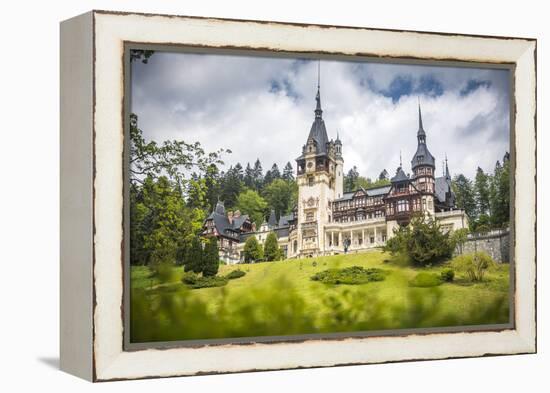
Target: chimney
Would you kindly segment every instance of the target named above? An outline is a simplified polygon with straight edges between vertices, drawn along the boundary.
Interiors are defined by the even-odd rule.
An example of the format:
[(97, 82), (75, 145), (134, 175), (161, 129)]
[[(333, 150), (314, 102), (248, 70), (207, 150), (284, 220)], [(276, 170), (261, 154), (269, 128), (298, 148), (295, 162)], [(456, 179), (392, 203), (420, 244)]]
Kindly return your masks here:
[(230, 224), (234, 223), (233, 222), (233, 213), (234, 212), (230, 211), (227, 213), (227, 217), (228, 219)]
[(239, 218), (241, 215), (241, 214), (240, 210), (236, 210), (233, 214), (234, 219), (235, 218)]

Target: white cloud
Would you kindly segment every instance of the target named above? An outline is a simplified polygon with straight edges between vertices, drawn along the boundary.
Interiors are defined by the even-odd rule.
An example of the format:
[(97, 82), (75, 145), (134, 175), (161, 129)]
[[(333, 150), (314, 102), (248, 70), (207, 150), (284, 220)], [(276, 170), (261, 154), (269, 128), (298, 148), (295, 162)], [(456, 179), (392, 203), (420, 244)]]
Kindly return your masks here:
[[(385, 168), (392, 174), (398, 164), (401, 150), (405, 170), (410, 169), (410, 160), (416, 148), (416, 133), (418, 126), (417, 94), (421, 95), (423, 117), (429, 149), (436, 158), (437, 173), (441, 173), (441, 163), (447, 153), (451, 171), (473, 177), (477, 166), (490, 170), (509, 148), (508, 78), (504, 71), (464, 68), (415, 66), (332, 61), (322, 61), (322, 102), (329, 138), (336, 138), (337, 130), (343, 143), (345, 171), (355, 165), (363, 176), (375, 177)], [(259, 157), (266, 171), (275, 161), (281, 168), (288, 160), (293, 164), (307, 138), (313, 117), (317, 77), (317, 62), (277, 58), (234, 56), (155, 53), (148, 64), (133, 63), (132, 111), (139, 115), (139, 124), (147, 138), (156, 140), (175, 139), (201, 142), (207, 151), (228, 148), (234, 152), (225, 159), (228, 165), (241, 162), (243, 166)], [(392, 82), (398, 77), (410, 80), (410, 91), (396, 99), (387, 96), (392, 89)], [(465, 95), (461, 94), (471, 80), (487, 82)], [(423, 94), (426, 81), (442, 91), (441, 95)]]

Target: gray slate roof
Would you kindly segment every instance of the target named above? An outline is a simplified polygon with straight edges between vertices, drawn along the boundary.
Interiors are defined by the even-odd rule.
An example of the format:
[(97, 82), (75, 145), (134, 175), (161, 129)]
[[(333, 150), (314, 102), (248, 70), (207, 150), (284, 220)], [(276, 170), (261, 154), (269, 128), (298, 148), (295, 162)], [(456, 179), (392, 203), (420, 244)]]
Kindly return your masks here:
[(435, 195), (440, 203), (446, 203), (446, 193), (450, 191), (451, 193), (451, 197), (449, 203), (453, 207), (455, 203), (455, 196), (451, 188), (451, 181), (449, 177), (442, 176), (444, 177), (439, 177), (435, 178)]
[[(360, 190), (363, 190), (369, 197), (386, 195), (390, 190), (391, 189), (391, 185), (384, 185), (386, 186), (382, 186), (370, 188), (366, 189), (362, 188)], [(354, 190), (356, 191), (349, 192), (345, 192), (342, 197), (334, 200), (334, 202), (338, 202), (342, 201), (351, 200), (356, 192), (359, 191), (359, 190)]]
[(222, 202), (218, 202), (213, 212), (208, 216), (207, 220), (213, 220), (216, 230), (220, 235), (225, 236), (230, 236), (235, 234), (239, 232), (242, 225), (249, 217), (248, 215), (240, 215), (239, 217), (233, 218), (233, 222), (231, 223), (226, 215), (224, 206)]
[(416, 152), (411, 161), (411, 165), (413, 170), (418, 166), (423, 165), (427, 165), (431, 166), (435, 168), (435, 160), (433, 156), (429, 151), (425, 143), (419, 143)]
[(401, 165), (400, 167), (397, 168), (395, 176), (391, 178), (391, 182), (394, 183), (398, 182), (409, 181), (410, 179), (405, 173), (402, 169)]

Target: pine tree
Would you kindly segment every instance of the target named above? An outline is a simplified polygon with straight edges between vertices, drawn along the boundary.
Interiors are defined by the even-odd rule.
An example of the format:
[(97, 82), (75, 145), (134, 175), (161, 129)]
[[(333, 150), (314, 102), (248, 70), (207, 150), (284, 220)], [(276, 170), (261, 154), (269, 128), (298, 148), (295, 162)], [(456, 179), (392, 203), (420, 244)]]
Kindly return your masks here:
[(208, 167), (204, 176), (205, 183), (206, 187), (206, 200), (208, 205), (206, 210), (209, 212), (213, 210), (215, 206), (220, 195), (220, 184), (221, 180), (220, 177), (219, 170), (215, 164), (208, 165)]
[(460, 174), (455, 176), (452, 182), (452, 189), (455, 194), (456, 200), (456, 206), (461, 209), (464, 210), (467, 215), (471, 221), (475, 221), (477, 217), (476, 214), (476, 204), (474, 188), (472, 182), (462, 174)]
[(242, 190), (243, 184), (239, 178), (238, 174), (234, 167), (230, 167), (227, 172), (224, 176), (221, 189), (221, 199), (224, 201), (225, 207), (230, 209), (234, 207), (237, 201), (238, 196)]
[(202, 244), (199, 237), (195, 237), (192, 241), (191, 246), (187, 253), (184, 263), (184, 271), (192, 271), (196, 273), (201, 273), (204, 267), (203, 260), (203, 251)]
[(263, 251), (262, 247), (259, 243), (254, 235), (251, 235), (246, 241), (244, 247), (244, 258), (246, 263), (251, 263), (259, 261), (263, 259)]
[(243, 181), (244, 179), (243, 167), (242, 166), (240, 163), (237, 163), (234, 168), (235, 173), (237, 177), (238, 177), (240, 181)]
[(281, 260), (282, 254), (278, 244), (278, 240), (277, 236), (274, 232), (270, 232), (267, 236), (264, 246), (264, 259), (267, 261), (272, 261)]
[(263, 185), (264, 180), (263, 175), (263, 171), (261, 163), (259, 159), (257, 159), (254, 165), (253, 172), (253, 181), (254, 187), (256, 190), (260, 190)]
[(251, 189), (254, 188), (254, 172), (250, 165), (248, 162), (245, 171), (243, 180), (246, 187)]
[(349, 170), (347, 174), (347, 175), (344, 176), (344, 191), (347, 192), (353, 191), (356, 189), (357, 185), (357, 181), (359, 177), (359, 174), (355, 165), (354, 167)]
[(203, 259), (203, 268), (202, 272), (205, 277), (211, 276), (215, 276), (218, 272), (219, 266), (219, 255), (217, 237), (210, 237), (205, 247)]
[(489, 187), (490, 175), (485, 174), (485, 172), (478, 166), (475, 179), (475, 194), (477, 209), (478, 217), (483, 215), (488, 216), (490, 212), (490, 191)]
[(288, 161), (283, 170), (283, 174), (282, 176), (284, 180), (289, 181), (293, 181), (294, 179), (294, 171), (292, 166), (290, 162), (289, 163)]

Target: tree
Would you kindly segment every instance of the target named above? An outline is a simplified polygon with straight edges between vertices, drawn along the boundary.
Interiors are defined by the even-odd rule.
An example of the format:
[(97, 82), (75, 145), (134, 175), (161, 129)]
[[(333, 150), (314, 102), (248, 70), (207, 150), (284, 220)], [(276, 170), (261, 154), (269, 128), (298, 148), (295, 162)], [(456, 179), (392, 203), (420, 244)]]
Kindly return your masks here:
[(282, 178), (287, 181), (294, 181), (294, 171), (292, 166), (290, 162), (289, 163), (288, 161), (283, 170), (283, 173)]
[(281, 178), (281, 176), (280, 172), (276, 163), (274, 163), (271, 169), (267, 171), (265, 176), (264, 179), (264, 186), (268, 185), (273, 181)]
[(155, 180), (163, 175), (183, 191), (186, 183), (185, 173), (193, 170), (200, 175), (204, 173), (211, 164), (223, 164), (222, 157), (223, 153), (231, 153), (231, 150), (221, 149), (215, 152), (206, 153), (199, 142), (191, 143), (176, 140), (166, 141), (159, 145), (154, 141), (146, 141), (141, 130), (138, 126), (138, 115), (131, 113), (130, 118), (130, 183), (142, 183), (147, 176)]
[(282, 253), (278, 243), (278, 238), (275, 232), (270, 232), (267, 236), (264, 246), (264, 259), (267, 261), (274, 261), (282, 259)]
[(202, 272), (204, 268), (203, 257), (203, 251), (202, 244), (198, 236), (193, 239), (191, 245), (185, 257), (184, 268), (185, 271), (192, 271), (196, 273)]
[(491, 226), (497, 228), (508, 225), (509, 220), (510, 200), (509, 177), (509, 160), (506, 160), (506, 155), (502, 165), (501, 165), (499, 161), (496, 162), (494, 173), (491, 179), (490, 186), (490, 208), (491, 212), (490, 217)]
[(487, 215), (490, 213), (490, 203), (489, 176), (478, 166), (475, 179), (475, 187), (474, 185), (477, 209), (477, 213), (480, 215), (484, 214)]
[(382, 181), (383, 180), (389, 180), (389, 174), (386, 169), (382, 169), (384, 170), (379, 174), (378, 180)]
[(209, 238), (209, 239), (205, 247), (203, 261), (203, 268), (202, 272), (204, 277), (214, 276), (218, 273), (219, 265), (219, 255), (217, 238), (213, 236)]
[(239, 177), (238, 173), (234, 167), (230, 167), (228, 171), (224, 175), (221, 187), (221, 198), (224, 202), (226, 208), (232, 208), (236, 205), (238, 196), (243, 188), (243, 184)]
[(263, 259), (263, 251), (262, 247), (259, 243), (254, 235), (251, 235), (246, 241), (244, 247), (244, 258), (246, 263), (256, 262)]
[(292, 208), (293, 193), (297, 186), (296, 182), (288, 182), (282, 179), (276, 179), (264, 188), (264, 195), (270, 209), (274, 209), (277, 220), (283, 215), (288, 214)]
[(147, 64), (150, 57), (154, 54), (154, 50), (145, 50), (134, 49), (130, 50), (130, 61), (140, 61), (144, 64)]
[(263, 175), (263, 171), (261, 163), (259, 159), (257, 159), (254, 165), (253, 172), (252, 171), (253, 177), (253, 183), (254, 187), (257, 191), (260, 190), (264, 182)]
[(414, 217), (408, 226), (401, 226), (394, 230), (394, 236), (388, 240), (384, 248), (393, 255), (400, 254), (404, 255), (416, 265), (425, 266), (429, 264), (436, 263), (451, 257), (455, 244), (450, 237), (450, 233), (441, 231), (440, 225), (430, 216), (426, 216), (421, 214)]
[(347, 175), (344, 176), (344, 192), (350, 192), (355, 190), (357, 186), (357, 181), (359, 177), (359, 174), (355, 165), (354, 167), (349, 170), (347, 174)]
[(474, 188), (472, 182), (462, 174), (460, 174), (455, 176), (451, 183), (452, 189), (455, 194), (456, 200), (456, 206), (460, 209), (464, 210), (472, 223), (477, 219), (476, 212), (477, 212), (476, 205), (476, 201)]
[(234, 171), (236, 175), (239, 179), (241, 181), (245, 180), (244, 179), (243, 167), (242, 166), (240, 163), (237, 163), (234, 168)]
[(211, 212), (214, 208), (217, 202), (221, 192), (221, 181), (218, 167), (214, 164), (210, 164), (207, 168), (204, 176), (206, 191), (207, 212)]
[(244, 177), (243, 179), (245, 187), (252, 189), (254, 188), (254, 172), (249, 163), (248, 162), (244, 173)]
[(244, 214), (248, 214), (253, 222), (259, 227), (265, 219), (266, 211), (268, 207), (267, 203), (256, 191), (248, 189), (238, 195), (236, 203), (236, 209), (240, 210)]

